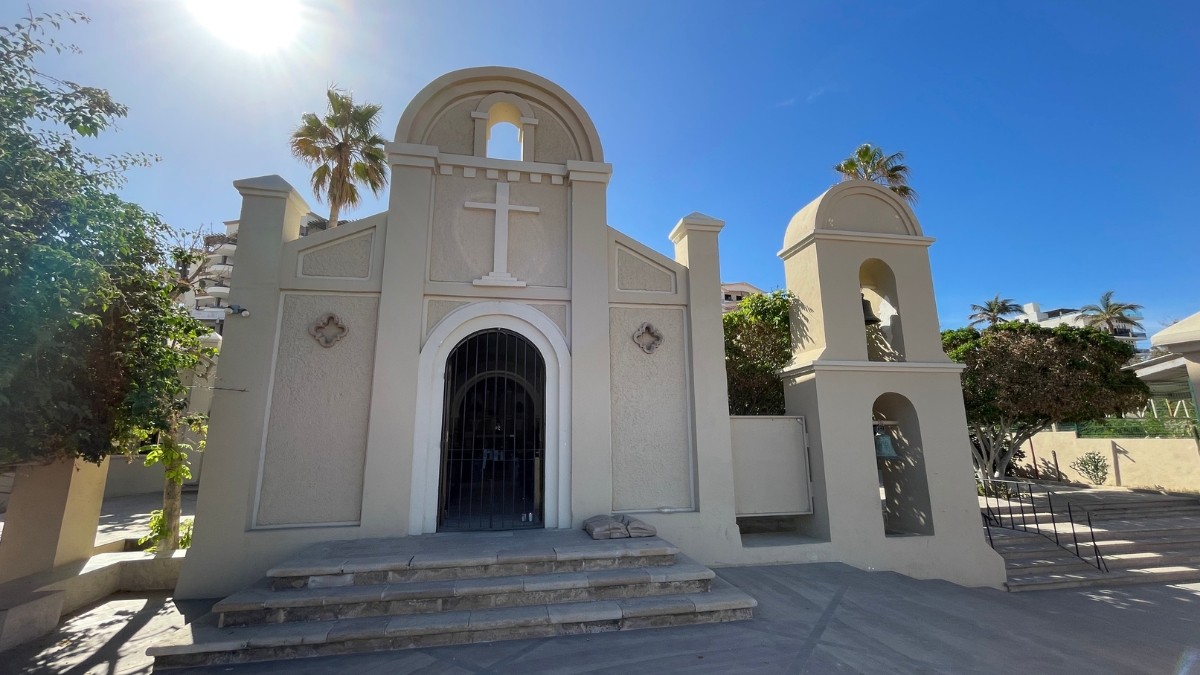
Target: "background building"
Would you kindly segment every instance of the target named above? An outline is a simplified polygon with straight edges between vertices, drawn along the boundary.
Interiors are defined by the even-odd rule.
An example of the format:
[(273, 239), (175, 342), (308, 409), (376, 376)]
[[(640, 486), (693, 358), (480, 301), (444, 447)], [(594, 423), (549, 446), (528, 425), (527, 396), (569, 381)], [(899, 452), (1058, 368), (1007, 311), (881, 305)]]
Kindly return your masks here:
[(736, 310), (739, 304), (746, 296), (754, 294), (763, 293), (764, 291), (746, 282), (730, 282), (721, 284), (723, 314)]
[[(1043, 312), (1039, 303), (1027, 303), (1023, 305), (1024, 313), (1015, 320), (1036, 323), (1045, 327), (1054, 327), (1060, 325), (1065, 325), (1079, 328), (1087, 326), (1087, 318), (1079, 309), (1067, 308), (1054, 309)], [(1117, 339), (1132, 344), (1137, 352), (1147, 351), (1138, 346), (1139, 342), (1147, 339), (1146, 333), (1140, 328), (1126, 324), (1119, 324), (1113, 334)], [(1143, 317), (1139, 314), (1130, 314), (1131, 318), (1140, 321)]]

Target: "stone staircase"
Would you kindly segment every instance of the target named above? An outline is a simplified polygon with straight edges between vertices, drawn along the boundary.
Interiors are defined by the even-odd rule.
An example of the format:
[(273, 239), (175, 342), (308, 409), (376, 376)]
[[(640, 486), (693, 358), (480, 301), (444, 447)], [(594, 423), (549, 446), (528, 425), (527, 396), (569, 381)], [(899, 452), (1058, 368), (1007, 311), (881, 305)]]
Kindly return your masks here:
[(750, 619), (757, 602), (658, 537), (593, 541), (583, 531), (531, 530), (510, 532), (443, 534), (401, 538), (332, 542), (313, 547), (272, 569), (258, 584), (219, 601), (209, 613), (147, 650), (157, 668), (220, 664), (624, 630)]
[[(1039, 508), (1036, 513), (1026, 505), (1024, 523), (1015, 508), (1016, 523), (1028, 531), (991, 526), (992, 546), (1005, 558), (1008, 575), (1007, 584), (1009, 591), (1020, 591), (1086, 587), (1103, 587), (1149, 583), (1175, 583), (1200, 581), (1200, 501), (1187, 497), (1127, 493), (1118, 499), (1090, 494), (1070, 496), (1073, 508), (1082, 509), (1092, 517), (1092, 533), (1088, 534), (1078, 517), (1075, 533), (1056, 507), (1058, 522), (1052, 525), (1049, 513)], [(1108, 571), (1097, 569), (1092, 536)], [(1010, 523), (1007, 508), (1002, 522)], [(1062, 546), (1054, 542), (1055, 528)], [(1074, 555), (1076, 540), (1080, 555)]]

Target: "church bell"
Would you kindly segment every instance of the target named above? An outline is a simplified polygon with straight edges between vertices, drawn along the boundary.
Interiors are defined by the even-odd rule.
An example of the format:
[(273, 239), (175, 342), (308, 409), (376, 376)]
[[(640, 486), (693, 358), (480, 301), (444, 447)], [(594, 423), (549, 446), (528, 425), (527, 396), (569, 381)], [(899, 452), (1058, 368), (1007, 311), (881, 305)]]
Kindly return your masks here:
[(883, 425), (873, 424), (876, 457), (880, 459), (900, 459), (895, 451), (892, 442), (891, 436), (886, 431)]
[(862, 299), (862, 306), (865, 324), (868, 325), (877, 325), (881, 323), (881, 319), (874, 314), (869, 300), (867, 300), (863, 294), (859, 294)]

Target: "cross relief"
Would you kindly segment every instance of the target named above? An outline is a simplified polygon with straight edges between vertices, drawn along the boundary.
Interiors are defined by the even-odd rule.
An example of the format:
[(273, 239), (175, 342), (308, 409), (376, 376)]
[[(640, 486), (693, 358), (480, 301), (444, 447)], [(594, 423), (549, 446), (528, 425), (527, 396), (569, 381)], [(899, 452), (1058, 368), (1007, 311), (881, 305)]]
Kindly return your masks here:
[(464, 208), (495, 211), (494, 231), (494, 249), (493, 270), (482, 278), (474, 280), (473, 284), (479, 286), (496, 286), (525, 287), (527, 283), (514, 277), (507, 271), (508, 255), (509, 219), (510, 212), (540, 213), (540, 208), (510, 204), (510, 183), (497, 183), (495, 203), (466, 202)]

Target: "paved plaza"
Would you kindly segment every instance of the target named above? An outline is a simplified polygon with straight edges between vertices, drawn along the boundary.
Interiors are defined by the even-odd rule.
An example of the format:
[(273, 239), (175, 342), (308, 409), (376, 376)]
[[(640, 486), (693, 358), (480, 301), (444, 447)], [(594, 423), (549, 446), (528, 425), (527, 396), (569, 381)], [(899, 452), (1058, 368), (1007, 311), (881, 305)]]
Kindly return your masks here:
[[(178, 675), (355, 674), (618, 673), (622, 675), (674, 673), (850, 674), (983, 673), (1200, 675), (1200, 584), (1130, 586), (1112, 590), (1092, 589), (1013, 594), (991, 589), (967, 589), (942, 581), (920, 581), (892, 573), (865, 572), (838, 563), (719, 569), (720, 576), (759, 599), (753, 621), (591, 635), (167, 671)], [(57, 632), (4, 654), (0, 674), (20, 673), (119, 674), (152, 672), (145, 648), (183, 620), (179, 608), (163, 594), (115, 596), (66, 620)], [(184, 611), (203, 612), (205, 607), (187, 602)]]
[[(145, 493), (104, 499), (97, 528), (95, 546), (102, 546), (126, 539), (137, 539), (149, 533), (149, 523), (151, 511), (162, 508), (162, 492)], [(194, 517), (197, 496), (196, 492), (188, 491), (182, 494), (181, 503), (181, 512), (184, 517)], [(0, 513), (0, 537), (2, 537), (6, 517), (6, 513)]]

